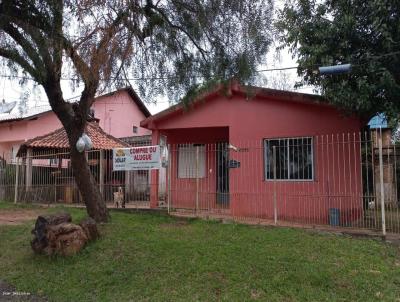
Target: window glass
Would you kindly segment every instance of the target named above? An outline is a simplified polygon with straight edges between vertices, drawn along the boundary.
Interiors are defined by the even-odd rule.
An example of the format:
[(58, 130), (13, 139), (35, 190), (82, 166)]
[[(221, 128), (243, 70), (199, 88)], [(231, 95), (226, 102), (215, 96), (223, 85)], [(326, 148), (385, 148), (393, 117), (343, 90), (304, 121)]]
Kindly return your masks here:
[(311, 137), (302, 137), (300, 138), (270, 139), (266, 139), (264, 144), (265, 158), (265, 177), (269, 180), (274, 179), (273, 152), (274, 146), (276, 150), (276, 179), (297, 180), (313, 180), (313, 145)]
[[(205, 146), (196, 144), (187, 144), (183, 145), (178, 145), (178, 178), (194, 178), (198, 177), (201, 178), (205, 177), (205, 171), (206, 169), (205, 164), (206, 158)], [(198, 156), (197, 153), (197, 147), (198, 149)]]

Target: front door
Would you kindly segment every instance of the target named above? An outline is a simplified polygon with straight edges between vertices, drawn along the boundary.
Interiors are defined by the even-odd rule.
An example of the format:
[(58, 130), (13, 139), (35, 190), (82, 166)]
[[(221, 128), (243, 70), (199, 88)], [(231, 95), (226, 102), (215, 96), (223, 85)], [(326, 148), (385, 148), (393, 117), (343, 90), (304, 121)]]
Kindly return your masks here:
[(228, 143), (218, 143), (216, 151), (216, 180), (217, 194), (216, 198), (217, 204), (227, 206), (229, 205), (229, 167), (228, 169), (229, 154)]

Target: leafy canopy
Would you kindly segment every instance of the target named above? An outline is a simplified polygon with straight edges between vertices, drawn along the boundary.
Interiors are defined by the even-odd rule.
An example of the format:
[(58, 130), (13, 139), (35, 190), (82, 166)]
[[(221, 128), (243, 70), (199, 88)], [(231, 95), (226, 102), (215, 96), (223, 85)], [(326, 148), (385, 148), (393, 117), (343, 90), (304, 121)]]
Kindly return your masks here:
[[(309, 0), (298, 0), (286, 3), (280, 13), (280, 17), (277, 25), (280, 31), (280, 40), (284, 46), (288, 46), (293, 54), (298, 57), (298, 73), (303, 79), (302, 84), (315, 85), (321, 87), (322, 93), (328, 100), (345, 108), (351, 112), (357, 112), (367, 116), (380, 112), (384, 112), (390, 117), (398, 117), (400, 110), (400, 0), (325, 0), (321, 1)], [(322, 76), (315, 72), (319, 66), (335, 65), (343, 63), (353, 63), (353, 68), (349, 74)]]
[(22, 70), (42, 85), (46, 86), (51, 81), (67, 78), (74, 82), (83, 82), (85, 87), (97, 86), (101, 89), (127, 85), (126, 78), (135, 79), (142, 95), (151, 96), (168, 93), (173, 97), (181, 96), (204, 82), (221, 81), (233, 77), (243, 81), (253, 81), (256, 67), (264, 62), (266, 53), (271, 42), (272, 0), (138, 0), (117, 1), (113, 0), (1, 0), (0, 4), (0, 57), (5, 58), (10, 68), (15, 71)]
[[(51, 107), (65, 128), (71, 146), (75, 146), (84, 130), (90, 107), (98, 89), (111, 89), (127, 85), (127, 78), (136, 78), (141, 94), (149, 97), (167, 92), (175, 99), (188, 93), (190, 97), (197, 92), (202, 83), (222, 82), (233, 77), (243, 81), (251, 82), (257, 66), (264, 62), (265, 55), (271, 42), (270, 33), (273, 0), (99, 0), (0, 0), (0, 56), (10, 71), (19, 74), (21, 70), (44, 88)], [(74, 148), (70, 148), (72, 166), (76, 182), (86, 204), (89, 215), (97, 221), (106, 222), (108, 218), (105, 201), (88, 166), (85, 156)], [(61, 79), (69, 79), (72, 83), (82, 82), (84, 87), (79, 101), (72, 105), (64, 99), (60, 83)]]

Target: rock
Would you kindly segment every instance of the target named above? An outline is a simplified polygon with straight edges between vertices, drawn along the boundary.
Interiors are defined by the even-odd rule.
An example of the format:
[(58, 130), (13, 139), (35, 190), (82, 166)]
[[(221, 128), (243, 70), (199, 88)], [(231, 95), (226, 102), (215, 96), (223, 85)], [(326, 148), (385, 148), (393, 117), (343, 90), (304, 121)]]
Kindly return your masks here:
[(93, 219), (89, 218), (85, 219), (78, 225), (71, 223), (71, 216), (67, 213), (58, 214), (49, 216), (39, 216), (32, 231), (35, 236), (31, 243), (31, 247), (35, 253), (50, 255), (58, 255), (69, 256), (75, 254), (81, 250), (88, 241), (97, 239), (99, 236), (96, 223)]
[(68, 222), (72, 222), (72, 218), (70, 214), (66, 212), (62, 212), (52, 215), (40, 216), (37, 218), (42, 217), (46, 220), (48, 224), (53, 225), (62, 224), (60, 223)]
[(61, 223), (70, 222), (73, 220), (70, 214), (65, 212), (61, 212), (53, 215), (39, 216), (38, 217), (35, 224), (35, 228), (30, 232), (35, 236), (31, 243), (32, 248), (36, 253), (40, 253), (48, 246), (47, 229), (49, 225), (56, 225)]
[(61, 224), (49, 226), (47, 231), (48, 245), (44, 250), (45, 254), (50, 255), (56, 254), (64, 256), (68, 256), (73, 255), (80, 251), (88, 241), (88, 238), (85, 233), (83, 229), (80, 225), (76, 225), (71, 223), (61, 223)]

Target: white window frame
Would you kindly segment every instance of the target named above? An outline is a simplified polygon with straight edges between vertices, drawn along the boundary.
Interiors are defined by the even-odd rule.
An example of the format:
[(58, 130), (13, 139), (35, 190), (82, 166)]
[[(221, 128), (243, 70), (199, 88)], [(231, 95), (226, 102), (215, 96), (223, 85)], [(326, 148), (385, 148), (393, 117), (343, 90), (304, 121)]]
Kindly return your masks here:
[(268, 178), (267, 169), (267, 163), (268, 161), (266, 149), (266, 142), (269, 141), (274, 141), (279, 140), (288, 141), (292, 139), (311, 139), (311, 175), (312, 175), (310, 179), (306, 179), (302, 178), (294, 179), (289, 178), (290, 176), (290, 158), (289, 154), (290, 146), (288, 142), (287, 145), (287, 153), (288, 151), (287, 160), (288, 178), (284, 178), (276, 179), (276, 181), (278, 181), (311, 182), (315, 180), (315, 171), (314, 148), (314, 138), (311, 136), (306, 136), (302, 137), (287, 137), (267, 138), (263, 139), (264, 164), (264, 180), (267, 181), (274, 181), (274, 179), (272, 178)]
[[(179, 179), (187, 179), (206, 178), (206, 148), (204, 144), (179, 144), (178, 147), (178, 157), (177, 159), (178, 163), (178, 167), (177, 175)], [(196, 149), (199, 148), (199, 162), (198, 175), (196, 169)]]

